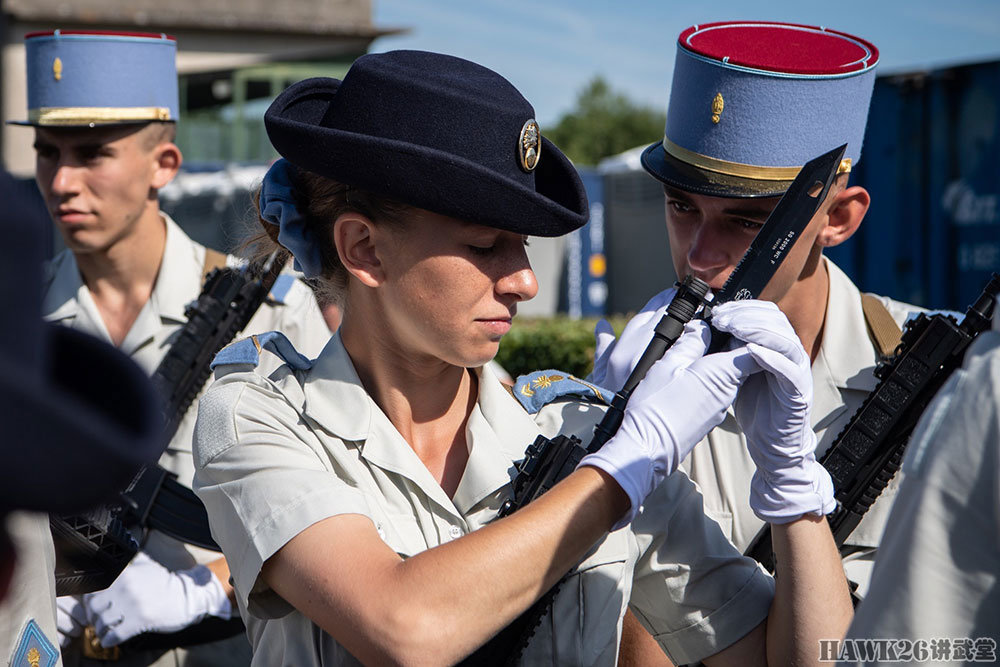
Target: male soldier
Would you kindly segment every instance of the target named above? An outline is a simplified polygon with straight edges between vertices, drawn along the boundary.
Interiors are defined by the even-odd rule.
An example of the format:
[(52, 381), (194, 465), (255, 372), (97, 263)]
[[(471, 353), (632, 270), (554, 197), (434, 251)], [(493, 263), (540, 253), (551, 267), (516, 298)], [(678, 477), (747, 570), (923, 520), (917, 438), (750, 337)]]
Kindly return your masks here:
[[(157, 194), (176, 174), (183, 158), (174, 140), (178, 109), (175, 39), (159, 34), (118, 34), (59, 31), (27, 35), (29, 124), (35, 126), (36, 180), (67, 249), (49, 265), (43, 305), (46, 320), (93, 334), (119, 347), (148, 372), (154, 371), (185, 321), (185, 306), (198, 297), (205, 274), (213, 267), (237, 261), (193, 242), (174, 221), (160, 211)], [(142, 550), (109, 589), (82, 598), (59, 598), (60, 630), (68, 663), (84, 643), (82, 663), (102, 656), (101, 647), (117, 646), (142, 633), (172, 633), (187, 629), (210, 617), (226, 619), (234, 615), (228, 565), (217, 553), (189, 546), (154, 529), (143, 535)], [(316, 356), (330, 335), (310, 290), (291, 276), (282, 276), (245, 333), (282, 329), (306, 355)], [(192, 406), (159, 462), (188, 486), (193, 476), (191, 440), (196, 411)], [(249, 643), (239, 634), (225, 641), (215, 641), (187, 649), (188, 663), (249, 664)], [(120, 647), (119, 662), (133, 666), (182, 662), (184, 650), (135, 650), (135, 642)], [(73, 640), (83, 629), (100, 642)]]
[[(664, 185), (666, 221), (672, 259), (678, 276), (693, 275), (720, 289), (803, 163), (846, 142), (847, 154), (827, 197), (761, 297), (775, 302), (788, 318), (812, 360), (814, 395), (811, 422), (818, 438), (817, 456), (822, 455), (877, 382), (872, 373), (879, 355), (892, 351), (906, 317), (919, 309), (884, 297), (863, 296), (847, 276), (823, 254), (823, 249), (843, 243), (858, 229), (871, 200), (865, 188), (848, 185), (849, 167), (859, 159), (878, 55), (877, 47), (862, 39), (826, 28), (758, 22), (734, 22), (693, 26), (680, 34), (664, 138), (644, 151), (641, 164)], [(732, 414), (680, 465), (703, 490), (706, 513), (717, 521), (738, 548), (744, 551), (763, 524), (759, 517), (768, 500), (752, 493), (755, 467)], [(615, 344), (607, 323), (598, 326), (598, 358), (593, 379), (617, 390), (651, 337), (651, 331), (673, 295), (672, 288), (652, 298)], [(848, 578), (866, 587), (873, 558), (897, 484), (892, 484), (847, 541), (851, 553), (844, 559)]]

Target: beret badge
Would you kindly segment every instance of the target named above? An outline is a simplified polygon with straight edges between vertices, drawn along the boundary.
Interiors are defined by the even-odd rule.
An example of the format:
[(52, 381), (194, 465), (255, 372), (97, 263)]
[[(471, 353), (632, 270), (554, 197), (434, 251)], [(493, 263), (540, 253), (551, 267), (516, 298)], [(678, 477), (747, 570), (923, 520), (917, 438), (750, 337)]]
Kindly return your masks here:
[(536, 167), (540, 158), (541, 144), (541, 136), (539, 127), (537, 123), (534, 119), (529, 119), (524, 124), (521, 130), (518, 144), (520, 165), (523, 170), (527, 172), (533, 171)]

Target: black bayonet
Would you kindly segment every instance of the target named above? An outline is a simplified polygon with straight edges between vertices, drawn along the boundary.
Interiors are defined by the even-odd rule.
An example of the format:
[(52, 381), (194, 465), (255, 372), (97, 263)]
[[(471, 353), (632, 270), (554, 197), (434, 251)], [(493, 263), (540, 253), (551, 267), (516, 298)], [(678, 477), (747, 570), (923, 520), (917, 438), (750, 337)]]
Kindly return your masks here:
[(768, 218), (723, 286), (715, 296), (714, 303), (758, 298), (825, 199), (838, 172), (847, 144), (814, 158), (805, 164)]

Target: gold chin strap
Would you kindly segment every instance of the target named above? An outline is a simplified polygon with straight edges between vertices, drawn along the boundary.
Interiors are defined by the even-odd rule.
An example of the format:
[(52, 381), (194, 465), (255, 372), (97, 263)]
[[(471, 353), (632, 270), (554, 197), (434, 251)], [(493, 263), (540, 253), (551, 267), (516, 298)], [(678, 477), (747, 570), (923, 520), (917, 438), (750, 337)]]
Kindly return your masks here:
[[(802, 166), (779, 167), (752, 165), (727, 161), (705, 155), (683, 148), (664, 137), (663, 144), (664, 151), (673, 157), (683, 162), (705, 170), (730, 176), (755, 180), (770, 181), (790, 181), (795, 179)], [(850, 173), (853, 161), (849, 158), (844, 158), (838, 168), (837, 174)]]
[(168, 121), (172, 120), (169, 108), (158, 107), (44, 107), (29, 110), (29, 122), (38, 125), (77, 125), (91, 123), (137, 122), (138, 121)]

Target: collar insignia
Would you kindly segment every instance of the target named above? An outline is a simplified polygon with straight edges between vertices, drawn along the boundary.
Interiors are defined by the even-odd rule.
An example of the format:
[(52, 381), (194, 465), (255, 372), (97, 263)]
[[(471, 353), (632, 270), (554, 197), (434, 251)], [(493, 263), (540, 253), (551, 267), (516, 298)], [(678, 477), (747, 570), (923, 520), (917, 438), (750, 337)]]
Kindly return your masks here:
[(540, 140), (541, 136), (539, 127), (537, 123), (534, 119), (530, 119), (523, 124), (518, 142), (520, 166), (525, 172), (532, 172), (536, 167), (540, 157), (541, 145)]

